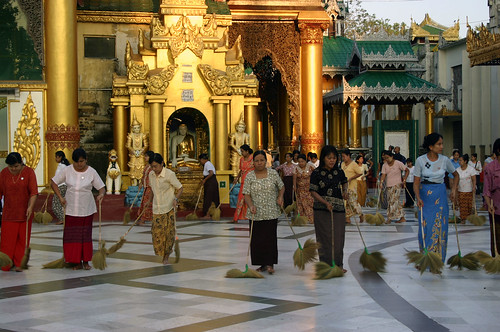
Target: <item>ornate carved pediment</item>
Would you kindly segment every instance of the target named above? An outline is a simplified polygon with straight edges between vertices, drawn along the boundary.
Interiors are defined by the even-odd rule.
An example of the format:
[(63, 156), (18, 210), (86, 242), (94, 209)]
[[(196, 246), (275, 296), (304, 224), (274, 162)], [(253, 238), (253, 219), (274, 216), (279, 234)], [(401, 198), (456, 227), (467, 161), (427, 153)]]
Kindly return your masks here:
[(410, 52), (406, 53), (396, 53), (391, 45), (389, 45), (386, 51), (382, 55), (380, 52), (374, 53), (375, 52), (366, 53), (364, 48), (361, 49), (361, 55), (362, 63), (368, 67), (372, 67), (376, 65), (380, 65), (384, 68), (388, 66), (394, 66), (398, 67), (407, 65), (409, 63), (417, 63), (419, 58)]
[(225, 72), (213, 68), (207, 64), (199, 64), (198, 68), (202, 76), (214, 95), (220, 96), (221, 95), (226, 95), (230, 94), (231, 90), (231, 84), (229, 76)]
[(200, 28), (196, 26), (192, 25), (189, 19), (186, 15), (183, 15), (176, 24), (170, 28), (170, 33), (173, 38), (171, 39), (169, 44), (172, 55), (175, 58), (181, 54), (186, 48), (190, 49), (195, 55), (201, 58), (203, 54), (204, 46), (203, 39), (199, 32), (200, 32)]
[(143, 63), (142, 56), (138, 54), (134, 54), (130, 44), (127, 40), (125, 58), (125, 63), (127, 67), (127, 76), (129, 80), (142, 80), (146, 79), (149, 69), (148, 65)]
[(178, 66), (176, 65), (170, 65), (160, 70), (158, 74), (157, 71), (159, 70), (152, 71), (150, 72), (151, 76), (147, 78), (145, 84), (148, 93), (155, 95), (162, 95), (165, 91), (173, 77)]
[(500, 64), (500, 34), (496, 34), (491, 32), (483, 25), (479, 28), (479, 32), (474, 32), (470, 26), (468, 26), (467, 39), (467, 51), (469, 54), (469, 58), (472, 66), (486, 64), (496, 65)]
[(14, 150), (20, 153), (25, 159), (26, 165), (34, 169), (36, 168), (40, 160), (41, 152), (40, 125), (40, 121), (30, 93), (27, 98), (25, 105), (23, 106), (21, 119), (19, 120), (17, 128), (14, 135)]

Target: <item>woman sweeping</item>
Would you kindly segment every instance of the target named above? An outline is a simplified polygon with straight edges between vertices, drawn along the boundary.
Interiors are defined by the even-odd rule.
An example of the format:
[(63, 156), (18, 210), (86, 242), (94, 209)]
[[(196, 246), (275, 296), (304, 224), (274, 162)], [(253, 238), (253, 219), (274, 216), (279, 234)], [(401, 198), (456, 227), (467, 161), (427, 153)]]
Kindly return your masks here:
[(309, 223), (314, 224), (313, 205), (313, 198), (309, 190), (310, 184), (311, 173), (315, 168), (312, 164), (308, 163), (304, 154), (300, 154), (298, 157), (298, 164), (294, 170), (293, 179), (293, 187), (296, 194), (297, 204), (299, 214), (307, 218)]
[(246, 218), (247, 210), (247, 206), (244, 199), (243, 190), (246, 177), (250, 171), (254, 170), (253, 161), (253, 151), (247, 144), (243, 144), (240, 148), (242, 155), (240, 159), (239, 168), (240, 170), (237, 177), (234, 180), (233, 185), (234, 185), (241, 181), (238, 195), (238, 199), (236, 208), (235, 213), (233, 219), (233, 223), (237, 223), (238, 220)]
[[(21, 262), (25, 254), (25, 250), (29, 245), (31, 233), (31, 228), (33, 216), (33, 210), (38, 192), (37, 187), (37, 180), (34, 171), (29, 167), (24, 165), (21, 155), (16, 152), (11, 152), (7, 157), (5, 161), (7, 165), (0, 173), (0, 201), (3, 197), (4, 203), (2, 217), (2, 226), (0, 236), (0, 251), (9, 256), (13, 262), (13, 269), (17, 272), (23, 272)], [(6, 266), (1, 269), (8, 272), (12, 267)]]
[(262, 150), (258, 150), (253, 154), (254, 170), (247, 175), (243, 192), (248, 208), (247, 217), (250, 221), (250, 229), (253, 229), (251, 236), (251, 259), (253, 265), (259, 265), (258, 272), (266, 271), (270, 274), (275, 273), (274, 266), (278, 261), (277, 236), (277, 228), (278, 218), (281, 214), (281, 209), (283, 206), (284, 185), (276, 171), (266, 167), (266, 153)]
[(469, 166), (469, 158), (467, 154), (465, 154), (459, 157), (459, 163), (460, 167), (456, 169), (459, 175), (458, 194), (458, 202), (461, 222), (465, 224), (467, 217), (472, 213), (472, 209), (475, 204), (473, 200), (474, 192), (476, 185), (476, 171), (473, 167)]
[[(94, 168), (87, 165), (87, 154), (82, 148), (78, 148), (73, 151), (72, 156), (73, 164), (67, 167), (52, 178), (51, 185), (54, 193), (65, 207), (66, 211), (66, 215), (63, 236), (63, 249), (65, 262), (72, 264), (74, 270), (83, 269), (90, 271), (91, 267), (88, 263), (92, 258), (93, 253), (92, 240), (92, 229), (93, 215), (97, 212), (95, 200), (101, 203), (105, 193), (105, 184), (99, 176)], [(62, 196), (58, 186), (63, 183), (66, 183), (67, 187), (66, 197)], [(94, 188), (100, 192), (95, 199), (91, 189)]]
[(200, 162), (203, 167), (203, 174), (204, 178), (201, 183), (204, 187), (203, 206), (203, 213), (204, 219), (210, 219), (210, 215), (208, 215), (208, 210), (213, 202), (217, 208), (220, 203), (218, 184), (214, 165), (210, 162), (207, 154), (201, 154), (199, 157)]
[(293, 155), (290, 153), (286, 153), (285, 158), (285, 163), (280, 165), (281, 166), (276, 167), (276, 170), (279, 171), (285, 187), (284, 196), (284, 207), (291, 205), (293, 202), (293, 176), (294, 170), (296, 166), (292, 163), (293, 159)]
[[(486, 203), (488, 207), (490, 224), (491, 244), (491, 251), (492, 257), (495, 257), (495, 251), (494, 244), (496, 238), (497, 251), (500, 252), (500, 164), (499, 160), (500, 154), (500, 138), (495, 140), (493, 147), (493, 152), (496, 156), (495, 159), (484, 167), (484, 183), (483, 192)], [(493, 221), (494, 219), (496, 233), (493, 232)]]
[(423, 147), (428, 152), (420, 157), (415, 161), (414, 182), (414, 190), (418, 207), (423, 209), (423, 216), (421, 216), (419, 210), (419, 229), (418, 238), (421, 251), (424, 250), (422, 246), (422, 228), (420, 224), (423, 220), (423, 224), (425, 239), (425, 249), (432, 251), (439, 253), (443, 262), (445, 262), (447, 245), (448, 231), (448, 220), (449, 210), (444, 179), (446, 172), (453, 174), (455, 179), (450, 194), (450, 199), (454, 201), (456, 194), (456, 190), (459, 180), (458, 173), (452, 164), (450, 159), (442, 155), (443, 147), (443, 136), (437, 133), (432, 133), (424, 137)]
[(357, 215), (359, 214), (360, 222), (364, 222), (364, 218), (360, 204), (358, 203), (357, 190), (357, 178), (362, 176), (362, 171), (360, 167), (351, 159), (351, 153), (349, 149), (342, 150), (342, 169), (344, 173), (348, 180), (348, 198), (347, 205), (346, 218), (345, 222), (350, 224), (350, 217)]
[[(400, 200), (401, 188), (406, 185), (406, 180), (409, 174), (408, 168), (401, 162), (394, 159), (394, 154), (390, 151), (386, 150), (382, 152), (382, 158), (384, 158), (385, 162), (382, 168), (382, 174), (380, 184), (381, 190), (384, 182), (386, 181), (387, 199), (388, 197), (387, 217), (386, 224), (390, 224), (392, 220), (397, 220), (397, 223), (402, 223), (406, 221), (404, 211)], [(404, 172), (403, 181), (402, 178), (402, 172)]]
[(148, 204), (152, 204), (153, 218), (151, 231), (154, 250), (156, 255), (162, 257), (162, 262), (165, 266), (169, 264), (168, 260), (175, 240), (175, 208), (177, 207), (179, 199), (183, 191), (182, 185), (177, 178), (174, 172), (164, 167), (164, 162), (163, 158), (160, 154), (155, 153), (152, 159), (151, 164), (152, 172), (149, 173), (149, 178), (152, 194)]
[[(58, 197), (54, 195), (52, 202), (52, 209), (55, 215), (57, 220), (56, 224), (59, 225), (64, 223), (64, 208), (61, 203)], [(64, 151), (57, 151), (55, 154), (55, 159), (58, 164), (55, 174), (56, 175), (70, 165), (69, 161), (67, 160)], [(59, 190), (62, 197), (65, 197), (67, 188), (66, 183), (59, 184)]]
[(149, 179), (149, 173), (152, 171), (150, 163), (153, 159), (154, 155), (154, 151), (147, 151), (144, 156), (145, 165), (142, 178), (139, 184), (139, 190), (144, 187), (141, 203), (138, 212), (139, 216), (142, 214), (141, 218), (137, 225), (141, 226), (145, 225), (146, 222), (150, 222), (152, 219), (152, 208), (150, 204), (146, 204), (151, 200), (151, 189)]
[[(319, 167), (314, 170), (311, 175), (310, 187), (310, 191), (314, 199), (314, 224), (317, 242), (319, 243), (319, 248), (318, 252), (320, 261), (331, 265), (333, 259), (336, 265), (343, 269), (344, 273), (348, 271), (343, 268), (343, 253), (345, 238), (345, 218), (344, 199), (348, 190), (348, 182), (343, 170), (338, 167), (338, 153), (335, 147), (327, 145), (321, 150)], [(333, 213), (333, 227), (334, 239), (332, 239), (332, 229), (331, 213)], [(335, 257), (332, 257), (332, 240), (334, 244), (334, 253)]]

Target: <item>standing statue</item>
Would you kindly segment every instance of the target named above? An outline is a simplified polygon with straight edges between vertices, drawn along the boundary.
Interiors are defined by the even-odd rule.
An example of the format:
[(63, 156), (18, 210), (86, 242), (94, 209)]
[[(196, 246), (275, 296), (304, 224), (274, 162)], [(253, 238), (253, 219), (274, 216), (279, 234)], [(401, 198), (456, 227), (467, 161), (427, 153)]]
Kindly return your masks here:
[(185, 165), (198, 162), (195, 155), (195, 143), (194, 136), (188, 133), (188, 128), (186, 124), (182, 123), (179, 126), (176, 134), (172, 136), (171, 141), (171, 153), (172, 167), (176, 167), (178, 163)]
[[(121, 187), (121, 171), (119, 166), (117, 162), (117, 151), (113, 148), (109, 153), (109, 163), (106, 175), (106, 182), (107, 194), (112, 194), (113, 188), (115, 195), (119, 195)], [(114, 184), (114, 188), (113, 187)]]
[(130, 161), (129, 161), (128, 165), (130, 169), (129, 175), (131, 180), (131, 184), (134, 186), (138, 185), (138, 181), (142, 178), (144, 166), (144, 153), (147, 149), (148, 145), (148, 140), (147, 135), (141, 132), (142, 125), (137, 120), (137, 119), (134, 113), (133, 121), (131, 127), (131, 131), (127, 137), (127, 142), (126, 146), (129, 152)]
[(239, 162), (242, 155), (240, 147), (245, 144), (250, 145), (250, 138), (249, 134), (245, 133), (246, 125), (244, 121), (243, 113), (242, 113), (239, 121), (235, 125), (235, 132), (231, 133), (229, 137), (230, 138), (231, 158), (231, 164), (234, 176), (236, 177), (239, 172)]

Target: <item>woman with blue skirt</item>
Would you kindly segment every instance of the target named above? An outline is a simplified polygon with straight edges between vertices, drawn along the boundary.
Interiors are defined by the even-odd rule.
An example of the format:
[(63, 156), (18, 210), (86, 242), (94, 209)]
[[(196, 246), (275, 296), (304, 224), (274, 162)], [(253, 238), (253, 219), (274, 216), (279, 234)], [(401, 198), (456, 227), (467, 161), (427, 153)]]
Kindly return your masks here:
[[(443, 147), (443, 136), (437, 133), (432, 133), (424, 137), (423, 147), (428, 152), (416, 159), (414, 175), (414, 190), (418, 207), (419, 207), (419, 224), (418, 238), (420, 250), (425, 250), (422, 246), (422, 228), (424, 229), (425, 247), (428, 251), (433, 251), (441, 255), (442, 261), (445, 261), (446, 255), (448, 232), (448, 223), (449, 211), (446, 188), (444, 181), (445, 173), (453, 174), (456, 180), (453, 183), (450, 194), (450, 198), (452, 202), (455, 200), (459, 179), (458, 174), (450, 159), (442, 155)], [(424, 216), (420, 215), (421, 210)], [(423, 227), (420, 224), (423, 221)]]

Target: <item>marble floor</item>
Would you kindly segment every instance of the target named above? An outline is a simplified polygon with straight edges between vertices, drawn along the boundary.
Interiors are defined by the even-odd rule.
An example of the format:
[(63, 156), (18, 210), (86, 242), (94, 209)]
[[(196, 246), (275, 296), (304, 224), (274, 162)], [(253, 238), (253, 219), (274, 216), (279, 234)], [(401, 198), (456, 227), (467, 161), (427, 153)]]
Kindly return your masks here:
[[(376, 226), (361, 224), (361, 230), (370, 251), (380, 250), (388, 260), (387, 273), (365, 272), (358, 262), (363, 246), (355, 225), (347, 225), (344, 267), (350, 271), (342, 278), (315, 281), (313, 265), (307, 265), (305, 271), (298, 271), (293, 265), (292, 256), (297, 247), (297, 242), (283, 217), (278, 227), (279, 262), (274, 275), (265, 274), (265, 279), (228, 279), (224, 277), (227, 270), (234, 268), (244, 269), (248, 242), (248, 223), (230, 224), (225, 221), (178, 221), (181, 255), (180, 263), (163, 267), (153, 251), (148, 227), (134, 227), (127, 237), (127, 242), (122, 249), (107, 258), (106, 270), (75, 271), (68, 269), (42, 269), (43, 264), (60, 258), (62, 250), (62, 226), (34, 224), (31, 249), (30, 269), (22, 273), (0, 272), (0, 331), (207, 331), (395, 331), (495, 331), (500, 325), (500, 275), (489, 275), (482, 271), (458, 271), (445, 268), (441, 276), (426, 273), (422, 275), (412, 266), (406, 264), (405, 250), (417, 249), (417, 225), (412, 209), (407, 209), (407, 223)], [(462, 252), (489, 250), (489, 226), (458, 225)], [(101, 233), (108, 247), (125, 233), (128, 227), (121, 225), (120, 215), (115, 222), (105, 222)], [(309, 226), (294, 228), (301, 243), (314, 236), (314, 228)], [(455, 228), (450, 225), (448, 256), (457, 253)], [(93, 235), (97, 248), (98, 229), (96, 223)], [(366, 208), (365, 213), (373, 213), (374, 209)]]

